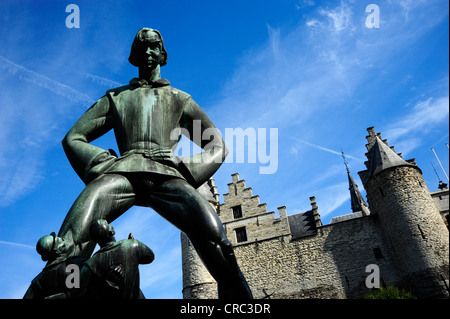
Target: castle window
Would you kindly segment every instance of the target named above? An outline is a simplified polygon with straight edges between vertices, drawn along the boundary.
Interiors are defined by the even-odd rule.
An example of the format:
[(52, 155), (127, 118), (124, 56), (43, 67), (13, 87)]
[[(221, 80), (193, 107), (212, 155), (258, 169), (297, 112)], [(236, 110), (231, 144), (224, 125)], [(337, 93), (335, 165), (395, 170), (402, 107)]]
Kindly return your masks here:
[(385, 197), (385, 195), (383, 190), (380, 186), (379, 188), (379, 192), (380, 191), (382, 197)]
[(240, 205), (238, 206), (232, 207), (233, 212), (233, 216), (235, 219), (240, 218), (243, 216), (242, 213), (242, 209)]
[(426, 236), (419, 224), (417, 224), (417, 226), (421, 235), (422, 239), (426, 239)]
[(374, 248), (373, 247), (373, 251), (376, 259), (382, 259), (383, 257), (383, 255), (380, 248), (378, 247)]
[(238, 243), (247, 241), (246, 227), (240, 227), (235, 229), (237, 241)]
[(417, 176), (416, 179), (420, 187), (422, 187), (422, 184), (419, 178)]

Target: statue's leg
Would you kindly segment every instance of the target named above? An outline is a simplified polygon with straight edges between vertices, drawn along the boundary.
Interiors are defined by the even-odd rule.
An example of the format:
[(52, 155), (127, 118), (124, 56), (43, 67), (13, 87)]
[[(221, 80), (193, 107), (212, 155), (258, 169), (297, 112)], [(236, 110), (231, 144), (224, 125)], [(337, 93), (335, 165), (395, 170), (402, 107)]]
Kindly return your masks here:
[(75, 248), (71, 255), (81, 256), (81, 257), (89, 258), (96, 244), (90, 240), (89, 229), (91, 222), (97, 219), (105, 219), (110, 223), (135, 204), (135, 195), (132, 186), (127, 178), (118, 174), (106, 174), (101, 176), (89, 183), (76, 200), (66, 216), (58, 235), (60, 237), (64, 236), (69, 241), (73, 241)]
[(208, 270), (218, 283), (219, 298), (240, 298), (251, 299), (252, 295), (247, 283), (237, 263), (232, 246), (226, 236), (224, 228), (214, 209), (211, 205), (203, 196), (184, 180), (178, 179), (171, 179), (157, 186), (151, 194), (149, 204), (158, 213), (185, 233), (190, 239), (197, 252)]

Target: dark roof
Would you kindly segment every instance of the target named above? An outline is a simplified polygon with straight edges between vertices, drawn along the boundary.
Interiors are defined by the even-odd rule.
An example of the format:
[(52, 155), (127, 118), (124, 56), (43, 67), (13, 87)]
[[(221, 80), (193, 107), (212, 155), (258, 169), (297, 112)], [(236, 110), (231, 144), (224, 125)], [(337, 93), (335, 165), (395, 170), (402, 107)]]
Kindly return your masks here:
[(296, 239), (308, 236), (317, 234), (317, 231), (312, 210), (305, 212), (292, 215), (288, 215), (288, 219), (292, 236), (292, 239)]
[(349, 184), (349, 188), (351, 197), (351, 208), (353, 212), (363, 211), (362, 205), (363, 206), (367, 207), (367, 205), (359, 190), (357, 185), (353, 179), (349, 171), (347, 171), (348, 175)]
[(369, 172), (371, 177), (372, 176), (377, 173), (388, 168), (398, 166), (415, 166), (409, 163), (404, 160), (397, 154), (376, 135), (376, 140), (373, 146), (370, 151), (370, 167)]

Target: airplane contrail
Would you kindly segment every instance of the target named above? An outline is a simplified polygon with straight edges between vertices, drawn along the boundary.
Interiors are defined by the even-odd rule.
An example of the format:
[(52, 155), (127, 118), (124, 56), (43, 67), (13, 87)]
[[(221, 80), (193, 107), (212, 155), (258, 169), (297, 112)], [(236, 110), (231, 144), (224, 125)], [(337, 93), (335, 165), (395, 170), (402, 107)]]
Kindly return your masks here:
[(28, 69), (23, 66), (13, 62), (6, 58), (0, 55), (0, 67), (6, 70), (9, 74), (17, 76), (22, 80), (31, 83), (35, 84), (40, 87), (47, 89), (57, 95), (79, 101), (83, 103), (87, 103), (91, 104), (96, 101), (91, 97), (68, 86), (36, 72)]
[(28, 245), (19, 243), (4, 241), (0, 241), (0, 244), (10, 245), (13, 246), (26, 248), (35, 249), (35, 246)]
[[(335, 151), (331, 149), (318, 145), (290, 136), (284, 135), (285, 136), (290, 138), (294, 140), (304, 144), (315, 148), (324, 151), (337, 155), (342, 156), (342, 152)], [(356, 160), (361, 161), (361, 159), (354, 157), (350, 155), (346, 154), (346, 157), (349, 158)]]

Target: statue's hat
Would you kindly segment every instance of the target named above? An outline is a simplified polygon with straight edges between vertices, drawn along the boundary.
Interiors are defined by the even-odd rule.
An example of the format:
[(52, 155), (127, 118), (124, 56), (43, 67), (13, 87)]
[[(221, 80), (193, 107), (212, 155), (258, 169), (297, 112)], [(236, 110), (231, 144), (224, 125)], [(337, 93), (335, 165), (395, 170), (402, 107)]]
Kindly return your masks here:
[(54, 232), (53, 232), (49, 235), (47, 235), (40, 238), (37, 243), (36, 248), (37, 252), (40, 254), (43, 261), (47, 261), (53, 253), (55, 248), (56, 233)]

